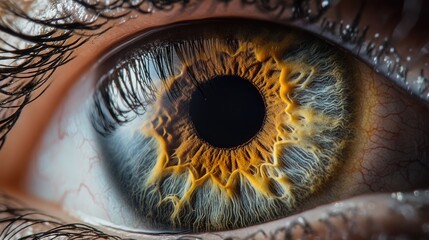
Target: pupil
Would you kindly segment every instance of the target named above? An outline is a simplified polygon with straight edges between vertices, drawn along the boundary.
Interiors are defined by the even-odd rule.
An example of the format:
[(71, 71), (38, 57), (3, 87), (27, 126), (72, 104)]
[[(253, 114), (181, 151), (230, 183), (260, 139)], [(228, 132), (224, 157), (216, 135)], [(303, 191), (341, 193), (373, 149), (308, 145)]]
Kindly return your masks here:
[(190, 118), (199, 137), (215, 147), (222, 148), (231, 148), (239, 146), (246, 143), (254, 137), (261, 128), (265, 117), (265, 106), (263, 98), (257, 88), (249, 81), (237, 76), (218, 76), (200, 85), (193, 93), (190, 101), (189, 110)]

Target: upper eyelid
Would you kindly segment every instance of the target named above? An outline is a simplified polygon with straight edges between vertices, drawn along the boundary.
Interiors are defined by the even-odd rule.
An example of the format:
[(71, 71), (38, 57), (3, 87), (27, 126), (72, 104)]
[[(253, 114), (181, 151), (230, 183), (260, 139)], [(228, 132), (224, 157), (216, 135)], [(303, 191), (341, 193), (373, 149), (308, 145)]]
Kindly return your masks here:
[[(17, 56), (33, 64), (25, 67), (17, 66), (0, 65), (3, 70), (9, 70), (0, 76), (1, 91), (15, 89), (10, 93), (0, 92), (2, 98), (6, 99), (0, 106), (0, 147), (3, 145), (6, 136), (16, 121), (23, 107), (36, 97), (31, 95), (35, 89), (46, 86), (49, 77), (57, 67), (66, 63), (72, 58), (73, 50), (95, 35), (103, 34), (107, 30), (104, 26), (112, 19), (126, 16), (131, 12), (136, 11), (144, 14), (151, 13), (153, 9), (162, 10), (170, 8), (174, 3), (181, 2), (184, 9), (187, 5), (187, 1), (176, 0), (166, 1), (151, 0), (149, 5), (145, 4), (127, 5), (126, 1), (114, 1), (112, 5), (103, 5), (99, 3), (94, 5), (84, 4), (84, 0), (72, 0), (86, 15), (84, 20), (72, 15), (66, 16), (58, 16), (45, 20), (30, 16), (18, 6), (11, 1), (0, 2), (0, 8), (5, 14), (1, 16), (2, 20), (13, 15), (18, 18), (25, 19), (49, 30), (44, 35), (38, 36), (26, 35), (11, 27), (5, 22), (0, 23), (0, 33), (6, 33), (17, 38), (25, 39), (32, 44), (32, 48), (18, 49), (0, 49), (0, 57)], [(242, 5), (253, 4), (264, 14), (273, 20), (284, 24), (302, 28), (319, 35), (347, 48), (371, 64), (370, 58), (377, 54), (377, 50), (371, 55), (362, 55), (360, 51), (356, 51), (357, 46), (370, 46), (374, 41), (366, 39), (360, 43), (359, 35), (353, 39), (352, 34), (359, 30), (361, 34), (364, 29), (358, 29), (359, 22), (355, 25), (351, 22), (348, 29), (346, 23), (337, 22), (334, 29), (330, 24), (335, 22), (322, 16), (331, 6), (330, 0), (321, 0), (298, 1), (291, 4), (286, 1), (278, 1), (273, 5), (263, 1), (250, 1), (241, 0)], [(48, 66), (44, 65), (45, 71), (40, 72), (40, 61), (37, 61), (37, 55), (44, 46), (45, 53), (53, 55), (43, 60)], [(27, 81), (28, 83), (15, 88), (9, 84), (18, 78), (22, 78), (19, 82)], [(67, 41), (76, 35), (80, 37), (71, 43)], [(390, 78), (405, 87), (406, 83)], [(383, 65), (377, 65), (376, 67), (383, 72)], [(222, 0), (217, 0), (217, 4), (226, 3)], [(374, 45), (375, 48), (382, 46), (383, 43)], [(111, 13), (116, 9), (121, 11), (116, 11), (116, 15)], [(0, 40), (7, 44), (3, 36)], [(398, 65), (397, 70), (401, 70), (402, 65)], [(27, 75), (27, 80), (22, 77)], [(146, 4), (149, 1), (141, 1)], [(422, 77), (425, 79), (422, 70)]]

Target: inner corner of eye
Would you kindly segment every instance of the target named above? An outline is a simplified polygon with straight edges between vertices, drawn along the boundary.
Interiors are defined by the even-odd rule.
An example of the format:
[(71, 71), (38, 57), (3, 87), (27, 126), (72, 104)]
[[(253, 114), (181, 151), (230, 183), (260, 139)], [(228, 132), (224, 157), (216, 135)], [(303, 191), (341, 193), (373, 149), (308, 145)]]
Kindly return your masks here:
[(121, 193), (149, 226), (154, 228), (187, 229), (194, 231), (207, 231), (235, 229), (288, 216), (325, 187), (341, 164), (350, 134), (350, 81), (349, 66), (338, 51), (313, 37), (285, 27), (265, 22), (246, 20), (208, 20), (167, 26), (143, 34), (105, 61), (109, 66), (94, 94), (91, 121), (98, 134), (97, 141), (105, 163)]

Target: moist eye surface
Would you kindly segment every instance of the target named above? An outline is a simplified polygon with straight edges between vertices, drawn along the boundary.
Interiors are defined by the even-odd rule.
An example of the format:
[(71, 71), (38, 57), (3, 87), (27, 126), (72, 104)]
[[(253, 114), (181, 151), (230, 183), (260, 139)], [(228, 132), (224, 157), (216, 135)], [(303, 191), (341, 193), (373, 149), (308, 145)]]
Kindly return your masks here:
[(344, 155), (351, 132), (351, 96), (349, 87), (355, 79), (344, 55), (316, 38), (285, 27), (258, 21), (214, 20), (204, 22), (173, 25), (146, 33), (105, 60), (94, 96), (91, 116), (93, 126), (99, 133), (98, 142), (108, 169), (126, 199), (148, 225), (154, 228), (200, 231), (227, 230), (265, 222), (287, 216), (295, 211), (316, 193), (322, 191), (344, 161)]

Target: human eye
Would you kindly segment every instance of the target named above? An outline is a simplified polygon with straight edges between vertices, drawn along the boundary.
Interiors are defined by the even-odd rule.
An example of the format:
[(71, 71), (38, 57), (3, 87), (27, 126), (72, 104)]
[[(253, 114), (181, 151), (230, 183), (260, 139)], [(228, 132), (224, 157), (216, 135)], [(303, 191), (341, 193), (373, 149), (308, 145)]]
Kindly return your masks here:
[[(27, 131), (25, 137), (10, 135), (14, 143), (41, 144), (32, 157), (33, 146), (28, 146), (28, 151), (18, 152), (21, 146), (4, 145), (1, 160), (14, 155), (22, 158), (20, 171), (30, 176), (7, 177), (8, 161), (2, 165), (5, 189), (16, 187), (65, 207), (70, 215), (109, 233), (136, 238), (167, 237), (160, 226), (150, 227), (152, 218), (141, 217), (149, 213), (168, 232), (199, 232), (207, 230), (226, 230), (212, 235), (192, 234), (197, 237), (303, 237), (362, 236), (415, 236), (428, 233), (423, 223), (428, 195), (424, 190), (408, 194), (384, 194), (364, 195), (378, 192), (409, 191), (426, 187), (428, 134), (426, 98), (427, 90), (425, 74), (425, 37), (411, 47), (407, 44), (417, 22), (426, 20), (424, 14), (414, 22), (383, 29), (372, 23), (369, 14), (378, 3), (370, 6), (344, 1), (333, 4), (328, 1), (302, 2), (298, 4), (237, 1), (226, 4), (215, 1), (209, 4), (172, 5), (143, 19), (151, 23), (141, 24), (141, 14), (155, 7), (149, 4), (137, 9), (134, 5), (124, 12), (103, 12), (107, 20), (122, 15), (104, 34), (102, 27), (99, 37), (92, 38), (74, 51), (77, 58), (54, 71), (52, 86), (34, 103), (41, 102), (33, 111), (44, 111), (48, 117), (38, 119), (23, 112), (26, 124), (17, 122), (18, 130)], [(158, 148), (130, 151), (136, 139), (130, 139), (137, 132), (147, 136), (152, 132), (173, 140), (181, 137), (177, 131), (168, 131), (142, 127), (156, 121), (145, 119), (158, 116), (155, 112), (167, 109), (161, 117), (180, 124), (179, 113), (170, 113), (174, 102), (180, 107), (191, 105), (197, 93), (211, 90), (204, 84), (220, 76), (249, 81), (261, 93), (269, 78), (263, 79), (261, 85), (255, 80), (260, 74), (249, 75), (248, 67), (243, 59), (250, 59), (254, 69), (265, 69), (269, 76), (278, 79), (288, 69), (291, 79), (297, 78), (294, 92), (284, 95), (287, 107), (297, 103), (295, 112), (286, 111), (283, 121), (273, 123), (274, 128), (286, 120), (300, 123), (284, 130), (290, 134), (302, 126), (316, 137), (324, 134), (331, 138), (322, 143), (331, 155), (324, 159), (317, 159), (323, 149), (313, 143), (307, 148), (319, 147), (313, 159), (306, 157), (301, 165), (285, 160), (290, 167), (287, 173), (267, 170), (268, 177), (256, 179), (249, 174), (274, 166), (270, 164), (242, 173), (240, 180), (251, 182), (248, 192), (239, 194), (233, 188), (231, 196), (241, 199), (258, 196), (256, 190), (274, 195), (291, 186), (298, 192), (286, 193), (302, 202), (285, 201), (279, 206), (268, 206), (260, 199), (268, 212), (246, 213), (246, 207), (236, 208), (239, 213), (230, 215), (229, 221), (235, 221), (235, 225), (219, 221), (227, 209), (215, 213), (213, 222), (219, 226), (193, 227), (204, 220), (204, 212), (177, 222), (164, 219), (152, 211), (159, 202), (148, 210), (140, 209), (134, 198), (145, 193), (131, 182), (145, 175), (133, 171), (133, 165), (151, 165), (138, 158), (126, 169), (120, 161), (147, 151), (160, 152)], [(42, 236), (82, 236), (86, 233), (101, 236), (101, 232), (85, 225), (72, 224), (68, 230), (63, 222), (38, 216), (29, 223), (50, 221), (53, 232), (15, 232), (8, 226), (3, 232), (12, 235), (38, 233)], [(222, 150), (248, 146), (256, 137), (252, 136), (238, 143), (216, 148)], [(180, 171), (181, 165), (152, 172), (151, 178), (161, 185), (160, 172)], [(281, 97), (275, 98), (276, 104), (267, 105), (267, 96), (262, 94), (265, 108), (272, 105), (272, 113), (282, 112)], [(281, 173), (291, 178), (279, 185), (261, 184), (267, 179), (284, 179)], [(211, 194), (229, 194), (223, 182), (212, 188)], [(320, 82), (309, 77), (314, 71), (310, 63), (320, 70), (318, 77), (331, 76)], [(216, 206), (208, 201), (203, 206), (184, 208), (186, 213)], [(147, 85), (138, 85), (136, 69), (143, 73)], [(216, 53), (224, 51), (228, 58), (221, 58), (201, 49), (210, 49)], [(253, 51), (261, 63), (270, 58), (271, 65), (255, 64), (256, 57), (249, 56)], [(311, 151), (296, 150), (288, 155), (312, 155)], [(178, 100), (184, 93), (179, 90), (189, 87), (188, 99)], [(386, 7), (386, 16), (395, 16), (395, 8)], [(211, 146), (225, 143), (204, 138)], [(92, 10), (101, 5), (94, 3), (82, 6)], [(255, 202), (249, 202), (246, 206), (258, 212)], [(172, 210), (161, 208), (165, 216), (172, 216)], [(176, 200), (180, 194), (171, 194), (164, 199)], [(199, 137), (203, 138), (197, 123), (192, 121)], [(12, 219), (9, 211), (4, 211), (6, 223)], [(8, 210), (10, 200), (4, 197), (4, 209)], [(8, 183), (19, 179), (25, 187)], [(152, 20), (157, 14), (165, 17), (159, 22)], [(404, 13), (416, 7), (404, 4)], [(271, 56), (262, 48), (281, 53)], [(274, 93), (281, 92), (281, 86), (273, 85)], [(338, 203), (313, 210), (316, 205)], [(315, 56), (324, 56), (323, 63), (314, 60)], [(409, 97), (397, 84), (415, 96)], [(144, 103), (152, 109), (149, 118)], [(402, 224), (398, 234), (391, 229)], [(317, 113), (310, 112), (309, 106), (318, 109)], [(370, 229), (369, 220), (375, 221), (374, 228)], [(181, 69), (184, 65), (187, 70), (184, 78)], [(303, 69), (304, 74), (295, 74), (297, 69)], [(91, 27), (80, 26), (85, 31), (91, 31)], [(43, 100), (47, 94), (54, 95), (48, 100)], [(265, 109), (264, 124), (269, 120)], [(219, 169), (212, 179), (219, 179)], [(358, 194), (363, 196), (343, 201)], [(139, 30), (143, 36), (133, 37)], [(296, 28), (301, 28), (310, 33), (304, 33)], [(395, 219), (387, 224), (386, 218)], [(115, 177), (124, 180), (116, 183)], [(219, 73), (211, 71), (220, 67)], [(132, 187), (135, 195), (128, 193)], [(352, 232), (354, 226), (360, 233)], [(214, 29), (222, 25), (222, 31)], [(182, 149), (176, 146), (167, 149)], [(246, 87), (237, 83), (240, 89)], [(21, 223), (15, 218), (13, 223)]]

